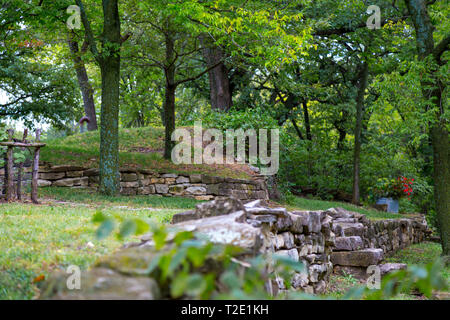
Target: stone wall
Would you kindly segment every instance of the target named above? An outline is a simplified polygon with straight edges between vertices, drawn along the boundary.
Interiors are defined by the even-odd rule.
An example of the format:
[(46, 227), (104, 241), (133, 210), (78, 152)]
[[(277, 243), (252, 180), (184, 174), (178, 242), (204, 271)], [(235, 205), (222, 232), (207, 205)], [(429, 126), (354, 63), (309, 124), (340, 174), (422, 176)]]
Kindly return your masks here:
[[(234, 244), (251, 249), (254, 253), (265, 253), (269, 252), (287, 257), (303, 263), (306, 273), (296, 273), (291, 283), (293, 288), (311, 293), (321, 293), (326, 287), (326, 283), (332, 270), (330, 259), (331, 250), (334, 244), (334, 236), (332, 229), (330, 217), (323, 211), (288, 211), (284, 208), (271, 208), (264, 206), (264, 202), (259, 200), (248, 203), (243, 206), (238, 204), (229, 205), (230, 199), (223, 202), (212, 202), (198, 205), (195, 210), (185, 212), (174, 215), (173, 220), (174, 225), (178, 228), (194, 229), (201, 233), (209, 235), (212, 241), (217, 242)], [(286, 289), (283, 280), (279, 278), (272, 285), (274, 293)], [(232, 218), (231, 221), (226, 215), (237, 211), (239, 219)], [(234, 235), (229, 238), (222, 236), (225, 234)], [(240, 232), (230, 232), (234, 229)]]
[[(248, 258), (260, 254), (267, 254), (267, 270), (271, 273), (273, 255), (286, 256), (305, 265), (305, 272), (297, 272), (291, 280), (292, 287), (296, 290), (312, 293), (323, 293), (327, 288), (332, 271), (358, 272), (364, 276), (368, 265), (378, 265), (383, 274), (406, 266), (393, 264), (381, 264), (385, 253), (392, 252), (409, 244), (424, 240), (429, 232), (424, 221), (409, 219), (370, 221), (363, 215), (338, 208), (334, 208), (323, 211), (288, 211), (284, 208), (269, 208), (264, 200), (256, 200), (244, 204), (236, 198), (230, 198), (201, 203), (194, 210), (175, 214), (172, 221), (173, 230), (190, 230), (202, 238), (218, 244), (232, 244), (243, 248)], [(141, 237), (141, 242), (128, 244), (121, 250), (111, 256), (103, 258), (90, 270), (83, 273), (82, 279), (87, 279), (87, 284), (75, 293), (65, 289), (65, 275), (56, 276), (50, 279), (45, 287), (47, 291), (42, 298), (65, 299), (100, 299), (105, 297), (114, 298), (159, 299), (169, 297), (160, 295), (157, 282), (153, 279), (142, 277), (143, 273), (156, 253), (151, 233)], [(268, 282), (266, 288), (270, 292), (275, 295), (286, 289), (282, 278), (277, 277), (274, 281)], [(136, 290), (137, 283), (146, 283), (140, 290)], [(111, 286), (98, 285), (101, 283), (110, 282)], [(175, 237), (168, 235), (168, 242)]]
[[(255, 176), (250, 180), (237, 179), (211, 176), (200, 174), (189, 174), (157, 173), (145, 170), (126, 169), (122, 168), (120, 171), (120, 193), (123, 195), (148, 195), (153, 194), (165, 196), (181, 196), (194, 198), (198, 200), (208, 200), (222, 198), (231, 196), (242, 200), (263, 199), (268, 199), (267, 187), (263, 176)], [(39, 186), (46, 186), (90, 188), (97, 188), (99, 181), (99, 173), (98, 169), (80, 167), (67, 165), (59, 166), (44, 165), (39, 167)]]
[[(424, 241), (431, 233), (427, 226), (426, 221), (423, 215), (419, 215), (415, 218), (390, 219), (376, 220), (369, 220), (363, 215), (338, 208), (336, 209), (330, 209), (326, 212), (333, 218), (333, 231), (336, 235), (336, 239), (331, 258), (335, 272), (343, 272), (350, 273), (362, 278), (367, 276), (366, 271), (367, 267), (374, 265), (378, 265), (383, 261), (384, 257), (402, 248), (404, 248), (412, 244)], [(390, 271), (394, 269), (399, 269), (406, 268), (406, 265), (396, 264), (387, 264), (381, 266), (381, 271)]]

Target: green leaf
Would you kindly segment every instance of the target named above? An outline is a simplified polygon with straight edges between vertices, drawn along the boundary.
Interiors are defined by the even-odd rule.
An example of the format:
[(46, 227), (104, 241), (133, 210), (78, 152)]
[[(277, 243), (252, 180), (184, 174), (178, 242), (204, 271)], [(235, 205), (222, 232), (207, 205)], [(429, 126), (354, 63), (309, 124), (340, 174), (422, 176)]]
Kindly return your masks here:
[(119, 232), (120, 237), (124, 237), (123, 238), (128, 236), (134, 234), (137, 228), (136, 223), (134, 220), (128, 219), (130, 220), (127, 220), (123, 223), (122, 224), (120, 229)]
[(186, 289), (188, 282), (188, 278), (189, 276), (187, 272), (179, 272), (175, 278), (173, 280), (171, 284), (170, 291), (171, 289), (171, 295), (173, 298), (177, 298), (181, 296), (182, 296)]
[(106, 238), (113, 230), (115, 226), (113, 219), (109, 218), (108, 217), (105, 221), (104, 220), (98, 229), (97, 228), (96, 235), (97, 239), (101, 240), (102, 239)]
[(141, 219), (136, 219), (134, 220), (136, 225), (135, 235), (140, 235), (145, 233), (149, 231), (150, 228), (148, 223)]
[(193, 273), (195, 274), (189, 275), (187, 282), (187, 288), (186, 293), (192, 297), (196, 297), (200, 296), (202, 292), (206, 289), (207, 285), (207, 283), (202, 275), (198, 273)]

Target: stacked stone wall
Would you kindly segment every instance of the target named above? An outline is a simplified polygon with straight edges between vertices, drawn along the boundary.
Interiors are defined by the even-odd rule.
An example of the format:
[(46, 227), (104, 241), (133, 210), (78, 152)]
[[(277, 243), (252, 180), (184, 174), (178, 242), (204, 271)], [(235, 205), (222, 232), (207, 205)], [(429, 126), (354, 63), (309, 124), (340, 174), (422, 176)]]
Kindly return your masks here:
[[(120, 194), (125, 195), (146, 195), (177, 196), (190, 197), (199, 200), (209, 200), (230, 197), (234, 197), (241, 200), (268, 199), (267, 187), (263, 176), (255, 176), (250, 179), (238, 179), (197, 174), (158, 173), (145, 170), (138, 170), (122, 168), (120, 171)], [(45, 165), (40, 167), (38, 186), (45, 186), (67, 187), (84, 188), (98, 188), (99, 182), (99, 173), (98, 169), (80, 167), (67, 165), (57, 166)]]

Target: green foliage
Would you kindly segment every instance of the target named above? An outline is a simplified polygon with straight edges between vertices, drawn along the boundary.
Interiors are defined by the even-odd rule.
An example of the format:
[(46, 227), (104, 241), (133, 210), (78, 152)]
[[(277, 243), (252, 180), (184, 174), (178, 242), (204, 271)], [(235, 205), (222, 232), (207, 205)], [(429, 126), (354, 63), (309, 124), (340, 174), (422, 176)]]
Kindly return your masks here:
[(253, 129), (257, 130), (260, 129), (275, 129), (279, 127), (269, 111), (258, 107), (253, 109), (248, 108), (244, 110), (240, 110), (232, 109), (228, 112), (208, 111), (200, 117), (203, 127), (208, 128), (216, 128), (225, 132), (228, 129), (244, 129), (242, 130)]

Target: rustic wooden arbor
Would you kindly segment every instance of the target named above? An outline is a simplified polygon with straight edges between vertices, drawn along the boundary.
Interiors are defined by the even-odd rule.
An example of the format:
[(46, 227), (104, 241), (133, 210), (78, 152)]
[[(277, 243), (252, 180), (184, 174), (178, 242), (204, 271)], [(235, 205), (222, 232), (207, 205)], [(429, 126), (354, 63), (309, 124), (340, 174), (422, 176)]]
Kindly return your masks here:
[[(8, 142), (0, 142), (0, 146), (6, 146), (7, 148), (5, 168), (5, 181), (4, 179), (6, 194), (6, 201), (12, 200), (14, 196), (14, 173), (13, 169), (14, 163), (13, 148), (17, 147), (22, 149), (27, 148), (34, 148), (34, 154), (32, 168), (31, 197), (32, 202), (38, 204), (38, 199), (37, 194), (38, 180), (39, 160), (40, 148), (45, 146), (45, 143), (40, 143), (40, 129), (37, 129), (35, 133), (36, 137), (36, 142), (30, 143), (26, 141), (27, 130), (25, 130), (22, 141), (15, 141), (13, 138), (14, 130), (10, 129), (8, 131)], [(22, 165), (19, 169), (19, 175), (18, 184), (21, 185)], [(18, 196), (20, 200), (20, 187), (18, 186)]]

